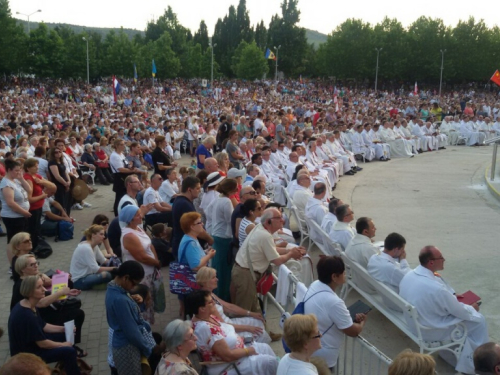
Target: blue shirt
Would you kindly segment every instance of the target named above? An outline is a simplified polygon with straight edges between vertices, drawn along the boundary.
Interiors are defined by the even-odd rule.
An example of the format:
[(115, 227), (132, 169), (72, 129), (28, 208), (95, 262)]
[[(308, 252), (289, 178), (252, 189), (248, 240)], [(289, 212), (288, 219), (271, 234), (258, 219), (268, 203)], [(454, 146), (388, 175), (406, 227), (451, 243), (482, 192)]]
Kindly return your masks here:
[(210, 151), (202, 144), (200, 144), (197, 148), (196, 152), (197, 162), (197, 168), (200, 169), (204, 169), (204, 164), (200, 162), (199, 157), (200, 155), (204, 155), (206, 160), (206, 158), (208, 158), (212, 157), (212, 155)]
[(193, 269), (199, 266), (202, 258), (206, 255), (202, 248), (199, 242), (188, 235), (184, 235), (179, 245), (179, 262), (181, 263), (188, 264), (191, 269)]
[(178, 255), (179, 245), (184, 234), (180, 226), (180, 219), (184, 213), (191, 212), (195, 212), (196, 210), (192, 202), (183, 195), (176, 197), (172, 205), (172, 223), (173, 221), (172, 230), (172, 242), (171, 240), (172, 251), (176, 259)]

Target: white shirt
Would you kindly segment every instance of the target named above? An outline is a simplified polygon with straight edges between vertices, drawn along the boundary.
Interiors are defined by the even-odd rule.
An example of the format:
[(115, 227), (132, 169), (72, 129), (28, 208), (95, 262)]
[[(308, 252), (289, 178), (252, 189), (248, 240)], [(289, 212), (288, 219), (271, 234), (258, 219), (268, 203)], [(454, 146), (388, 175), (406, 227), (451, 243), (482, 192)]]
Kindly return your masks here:
[(299, 212), (299, 215), (301, 219), (305, 219), (305, 208), (308, 201), (313, 195), (313, 193), (307, 188), (300, 185), (297, 185), (296, 191), (294, 193), (292, 199)]
[(280, 359), (276, 375), (317, 375), (318, 372), (315, 366), (311, 363), (306, 362), (292, 358), (291, 359), (290, 354), (286, 354)]
[(321, 228), (327, 233), (329, 233), (333, 224), (335, 224), (338, 220), (336, 216), (332, 213), (328, 212), (324, 217), (321, 223)]
[(171, 198), (175, 195), (179, 193), (179, 188), (177, 182), (178, 181), (170, 182), (168, 179), (164, 181), (163, 182), (158, 191), (164, 202), (170, 203)]
[(356, 232), (350, 225), (349, 223), (346, 223), (338, 221), (334, 224), (333, 224), (329, 233), (329, 237), (335, 242), (340, 244), (343, 250), (345, 250), (351, 240), (354, 236)]
[[(312, 296), (305, 304), (304, 314), (313, 314), (317, 317), (319, 330), (323, 335), (321, 339), (322, 348), (316, 351), (313, 355), (323, 358), (329, 367), (335, 367), (340, 350), (345, 334), (341, 331), (352, 326), (353, 322), (349, 312), (343, 300), (339, 298), (329, 286), (316, 279), (309, 287), (304, 300)], [(312, 294), (323, 291), (315, 296)]]
[(313, 220), (320, 226), (324, 217), (328, 212), (328, 208), (324, 205), (323, 201), (316, 199), (313, 195), (307, 202), (305, 209), (305, 217), (309, 219)]
[[(143, 205), (147, 205), (151, 203), (159, 203), (163, 202), (163, 200), (157, 190), (153, 189), (153, 187), (149, 187), (145, 192), (143, 198)], [(153, 208), (146, 214), (148, 215), (158, 213), (160, 212)]]
[(91, 245), (85, 241), (80, 243), (79, 243), (72, 256), (70, 266), (70, 272), (72, 276), (72, 280), (76, 281), (88, 275), (97, 273), (100, 267), (99, 263), (101, 264), (105, 262), (105, 258), (97, 245), (92, 249)]
[(45, 179), (48, 179), (47, 174), (48, 176), (48, 161), (44, 159), (39, 157), (36, 157), (34, 158), (38, 160), (38, 169), (37, 173)]
[(233, 207), (230, 199), (223, 196), (219, 196), (210, 206), (209, 212), (206, 212), (206, 216), (211, 215), (211, 220), (212, 226), (210, 234), (221, 238), (232, 238), (231, 224), (231, 216), (233, 211)]
[(110, 164), (111, 172), (114, 173), (119, 173), (119, 168), (126, 168), (127, 166), (125, 156), (114, 151), (111, 155), (109, 160)]
[[(357, 263), (363, 268), (367, 269), (368, 264), (369, 260), (374, 254), (379, 254), (381, 250), (372, 244), (371, 240), (367, 236), (356, 233), (352, 240), (350, 242), (345, 250), (345, 254), (348, 258)], [(364, 279), (358, 278), (356, 274), (353, 275), (353, 280), (357, 286), (358, 286), (363, 290), (369, 293), (374, 293), (376, 290), (368, 283)]]
[(372, 277), (390, 287), (394, 292), (399, 293), (399, 286), (401, 281), (406, 274), (412, 270), (405, 258), (399, 262), (387, 253), (381, 252), (380, 254), (376, 254), (371, 257), (368, 263), (367, 270)]

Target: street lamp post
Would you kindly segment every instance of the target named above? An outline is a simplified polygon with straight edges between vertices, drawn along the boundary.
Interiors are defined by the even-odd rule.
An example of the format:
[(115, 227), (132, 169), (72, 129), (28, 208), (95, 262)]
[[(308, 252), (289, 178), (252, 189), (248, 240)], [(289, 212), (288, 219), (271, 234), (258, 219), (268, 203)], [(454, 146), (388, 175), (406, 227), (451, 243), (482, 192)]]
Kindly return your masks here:
[(279, 50), (281, 47), (281, 45), (280, 44), (277, 48), (275, 45), (274, 49), (276, 50), (276, 56), (275, 73), (275, 78), (276, 84), (278, 81), (278, 58)]
[(442, 81), (444, 66), (444, 55), (446, 51), (446, 49), (442, 50), (440, 50), (442, 57), (440, 78), (439, 93), (439, 102), (441, 98)]
[(82, 37), (82, 38), (86, 43), (87, 51), (86, 49), (87, 63), (87, 83), (89, 86), (89, 41), (86, 37)]
[(210, 89), (213, 89), (213, 71), (214, 53), (214, 49), (217, 45), (217, 43), (212, 44), (210, 41), (209, 45), (211, 48), (211, 84)]
[(29, 14), (25, 14), (18, 12), (16, 12), (16, 14), (25, 16), (27, 17), (28, 25), (28, 34), (30, 34), (30, 16), (31, 16), (37, 13), (42, 12), (42, 10), (38, 9), (40, 10), (38, 10), (34, 12)]
[(376, 69), (375, 86), (375, 92), (377, 92), (378, 82), (378, 78), (379, 60), (379, 55), (380, 51), (384, 48), (375, 48), (375, 49), (377, 52)]

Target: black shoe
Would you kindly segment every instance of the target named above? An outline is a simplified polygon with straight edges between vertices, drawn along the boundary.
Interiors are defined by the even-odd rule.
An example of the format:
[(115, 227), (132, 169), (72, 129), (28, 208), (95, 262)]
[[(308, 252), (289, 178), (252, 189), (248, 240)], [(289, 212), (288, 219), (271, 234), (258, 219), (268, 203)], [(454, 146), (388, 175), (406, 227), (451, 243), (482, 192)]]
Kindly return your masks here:
[(347, 171), (349, 172), (345, 172), (344, 175), (350, 175), (351, 176), (355, 174), (353, 171)]
[(337, 184), (335, 183), (331, 190), (334, 191), (336, 188)]
[(420, 149), (419, 148), (418, 153), (423, 153), (423, 151), (424, 150)]
[(362, 171), (363, 169), (364, 168), (356, 167), (356, 171)]
[(384, 157), (380, 157), (382, 158), (379, 158), (379, 160), (384, 162), (389, 160)]

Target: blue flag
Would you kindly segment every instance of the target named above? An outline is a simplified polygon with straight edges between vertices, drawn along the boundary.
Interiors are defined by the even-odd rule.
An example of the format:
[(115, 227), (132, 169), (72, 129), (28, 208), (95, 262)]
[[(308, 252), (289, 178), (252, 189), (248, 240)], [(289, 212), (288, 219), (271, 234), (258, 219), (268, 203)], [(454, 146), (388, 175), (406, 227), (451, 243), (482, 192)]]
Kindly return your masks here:
[(136, 65), (134, 62), (134, 80), (136, 84), (137, 82), (138, 77), (137, 72)]
[(152, 61), (152, 76), (155, 77), (157, 72), (157, 71), (154, 59)]
[(269, 59), (276, 60), (276, 58), (273, 52), (268, 48), (266, 51), (265, 56), (266, 59)]

